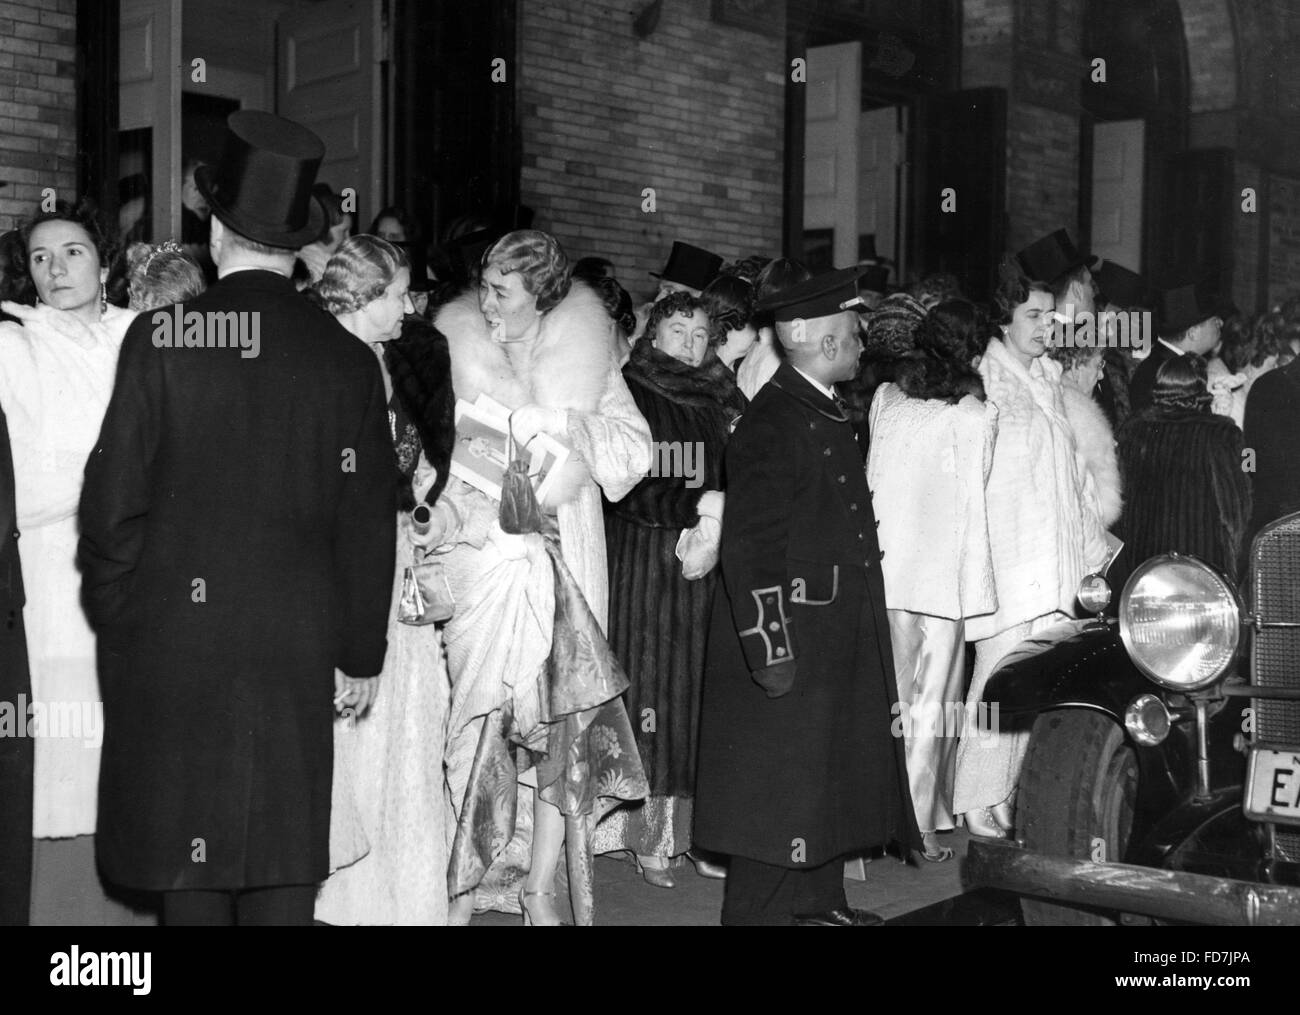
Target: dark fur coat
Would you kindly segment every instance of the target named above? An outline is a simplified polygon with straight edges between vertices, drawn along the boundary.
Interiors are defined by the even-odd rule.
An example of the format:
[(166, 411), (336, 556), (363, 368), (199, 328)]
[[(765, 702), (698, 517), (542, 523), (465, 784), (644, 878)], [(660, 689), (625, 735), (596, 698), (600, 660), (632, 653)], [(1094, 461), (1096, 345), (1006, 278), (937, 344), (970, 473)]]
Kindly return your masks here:
[[(682, 530), (698, 524), (697, 506), (703, 492), (722, 488), (721, 466), (730, 423), (743, 403), (729, 370), (712, 360), (717, 370), (688, 368), (644, 341), (637, 343), (623, 373), (633, 398), (649, 425), (655, 447), (694, 444), (699, 450), (696, 476), (650, 475), (607, 511), (606, 526), (610, 573), (610, 644), (629, 677), (626, 705), (637, 732), (638, 746), (653, 795), (691, 796), (693, 792), (704, 655), (718, 569), (697, 580), (687, 581), (674, 551)], [(658, 455), (651, 472), (666, 472), (667, 456)], [(655, 710), (652, 730), (644, 720), (646, 708)]]
[(1238, 561), (1251, 512), (1250, 480), (1242, 467), (1243, 436), (1231, 418), (1206, 413), (1168, 410), (1152, 407), (1136, 413), (1120, 430), (1117, 443), (1126, 501), (1119, 529), (1128, 563), (1135, 567), (1150, 556), (1173, 551), (1197, 556), (1236, 578), (1238, 574)]
[[(415, 505), (410, 483), (418, 450), (422, 450), (430, 464), (437, 470), (437, 479), (425, 497), (427, 503), (434, 504), (446, 485), (455, 437), (454, 412), (455, 403), (447, 338), (437, 328), (418, 317), (407, 316), (403, 322), (400, 337), (384, 345), (384, 359), (391, 378), (396, 406), (390, 405), (393, 436), (404, 481), (399, 486), (399, 509), (409, 510)], [(413, 428), (419, 442), (413, 446), (401, 439), (406, 424)]]

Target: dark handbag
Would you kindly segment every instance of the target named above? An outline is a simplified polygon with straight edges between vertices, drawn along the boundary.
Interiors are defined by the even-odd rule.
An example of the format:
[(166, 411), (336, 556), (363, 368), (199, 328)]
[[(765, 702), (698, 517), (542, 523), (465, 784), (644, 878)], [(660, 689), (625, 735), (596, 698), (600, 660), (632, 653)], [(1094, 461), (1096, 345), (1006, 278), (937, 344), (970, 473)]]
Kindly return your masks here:
[(441, 561), (419, 563), (405, 567), (399, 602), (397, 620), (412, 627), (445, 622), (454, 615), (455, 606), (453, 597)]
[(529, 474), (529, 460), (519, 454), (520, 449), (514, 440), (511, 426), (507, 442), (510, 459), (502, 478), (502, 493), (499, 512), (499, 523), (502, 530), (509, 534), (522, 534), (540, 532), (543, 524), (542, 513)]

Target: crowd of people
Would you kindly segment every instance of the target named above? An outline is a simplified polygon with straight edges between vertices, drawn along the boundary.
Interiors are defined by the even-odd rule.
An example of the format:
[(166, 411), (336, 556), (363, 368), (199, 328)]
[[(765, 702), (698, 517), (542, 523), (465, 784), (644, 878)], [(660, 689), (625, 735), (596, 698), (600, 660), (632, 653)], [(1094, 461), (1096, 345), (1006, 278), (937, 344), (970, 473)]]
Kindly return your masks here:
[[(989, 304), (964, 298), (961, 279), (937, 274), (900, 289), (877, 263), (818, 275), (780, 256), (724, 257), (675, 242), (648, 300), (603, 257), (571, 258), (553, 234), (466, 219), (450, 244), (430, 251), (402, 208), (385, 207), (362, 234), (333, 189), (314, 180), (325, 148), (306, 128), (266, 113), (232, 115), (220, 163), (186, 168), (204, 230), (119, 251), (88, 204), (41, 212), (0, 241), (0, 701), (14, 704), (0, 742), (0, 923), (464, 924), (487, 908), (521, 914), (525, 925), (594, 921), (593, 856), (623, 856), (654, 886), (672, 890), (686, 863), (726, 884), (723, 924), (869, 925), (880, 920), (844, 901), (843, 861), (884, 846), (924, 864), (951, 860), (945, 832), (1010, 835), (1027, 732), (974, 723), (990, 676), (1019, 642), (1076, 615), (1083, 577), (1110, 568), (1113, 582), (1154, 553), (1189, 552), (1238, 577), (1252, 533), (1300, 505), (1294, 408), (1300, 389), (1300, 297), (1250, 321), (1198, 282), (1157, 290), (1130, 269), (1081, 254), (1063, 229), (1005, 257)], [(260, 314), (260, 347), (156, 341), (153, 313), (179, 304), (201, 322)], [(457, 433), (487, 405), (508, 419), (496, 487), (459, 466)], [(1119, 341), (1124, 321), (1155, 323), (1143, 340)], [(75, 736), (48, 724), (73, 712), (84, 719)], [(537, 445), (557, 450), (537, 474)]]

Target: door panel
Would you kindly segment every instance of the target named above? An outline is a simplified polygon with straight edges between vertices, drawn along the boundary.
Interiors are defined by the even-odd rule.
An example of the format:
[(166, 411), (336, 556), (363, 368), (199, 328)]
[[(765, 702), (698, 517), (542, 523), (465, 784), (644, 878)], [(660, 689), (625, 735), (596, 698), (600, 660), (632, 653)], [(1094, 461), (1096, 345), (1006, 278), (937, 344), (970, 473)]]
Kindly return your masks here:
[(858, 235), (874, 235), (877, 254), (901, 266), (903, 258), (897, 239), (898, 183), (898, 168), (901, 161), (902, 139), (898, 129), (899, 111), (896, 106), (861, 112), (859, 124), (858, 209)]
[(124, 131), (151, 130), (149, 167), (139, 167), (149, 177), (149, 202), (152, 212), (151, 235), (155, 241), (179, 235), (181, 166), (180, 102), (182, 58), (181, 33), (181, 0), (122, 0), (119, 36), (119, 130)]
[(1142, 271), (1142, 204), (1145, 136), (1145, 123), (1141, 120), (1096, 122), (1093, 132), (1091, 253), (1137, 271)]
[(804, 223), (805, 231), (833, 229), (833, 263), (837, 266), (852, 265), (857, 259), (859, 142), (858, 135), (860, 113), (861, 43), (855, 42), (807, 49)]
[(384, 43), (379, 0), (326, 0), (306, 8), (287, 11), (279, 20), (279, 50), (278, 113), (313, 129), (326, 145), (326, 154), (317, 178), (329, 183), (337, 192), (354, 187), (358, 206), (354, 216), (355, 231), (363, 230), (385, 202), (383, 107), (379, 73)]

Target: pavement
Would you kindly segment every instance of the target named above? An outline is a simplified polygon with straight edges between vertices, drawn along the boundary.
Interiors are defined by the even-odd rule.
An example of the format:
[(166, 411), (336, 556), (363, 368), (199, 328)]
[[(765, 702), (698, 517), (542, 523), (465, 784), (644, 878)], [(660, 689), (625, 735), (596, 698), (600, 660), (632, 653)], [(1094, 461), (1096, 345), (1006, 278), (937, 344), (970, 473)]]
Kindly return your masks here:
[[(944, 863), (905, 864), (892, 856), (879, 856), (862, 866), (866, 881), (846, 878), (846, 893), (851, 906), (876, 911), (892, 925), (1015, 925), (1019, 915), (1013, 899), (998, 893), (963, 890), (961, 867), (970, 835), (963, 830), (940, 834), (940, 842), (953, 848), (955, 857)], [(648, 885), (631, 862), (607, 854), (594, 859), (595, 926), (718, 926), (724, 882), (701, 877), (690, 862), (674, 870), (676, 887), (669, 890)], [(473, 926), (519, 926), (520, 916), (486, 912), (473, 918)]]

